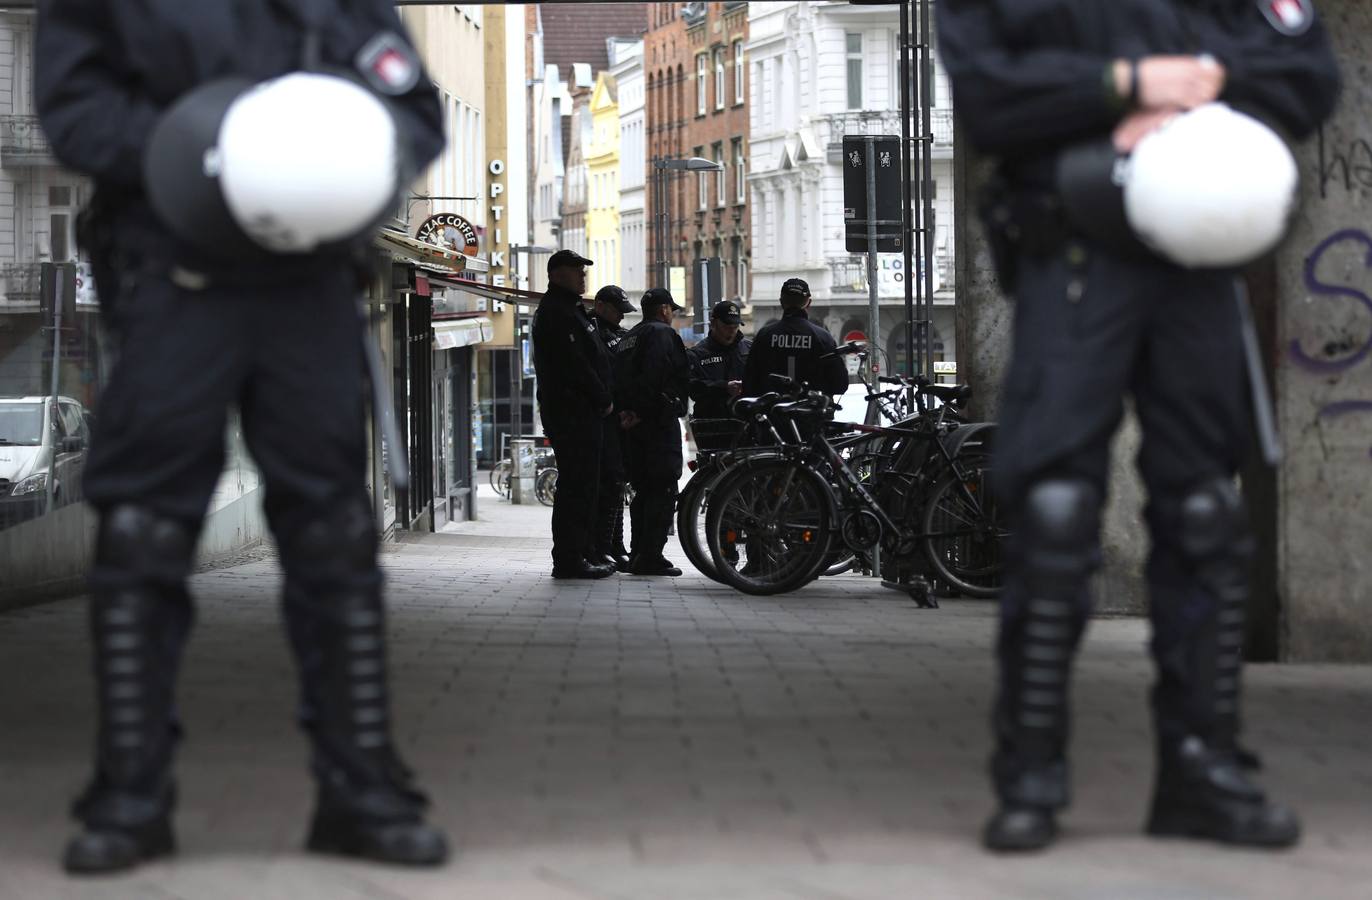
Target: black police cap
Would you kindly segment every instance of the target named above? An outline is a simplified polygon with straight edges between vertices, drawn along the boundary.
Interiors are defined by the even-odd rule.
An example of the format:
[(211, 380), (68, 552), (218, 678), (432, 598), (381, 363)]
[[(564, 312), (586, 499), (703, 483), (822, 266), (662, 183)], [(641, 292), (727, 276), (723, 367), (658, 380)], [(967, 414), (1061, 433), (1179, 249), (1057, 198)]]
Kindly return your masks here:
[(737, 325), (742, 323), (741, 311), (737, 303), (729, 300), (725, 300), (715, 304), (711, 311), (711, 319), (733, 325)]
[(594, 266), (593, 261), (582, 256), (574, 251), (565, 249), (556, 252), (550, 256), (547, 265), (547, 271), (550, 275), (555, 269), (566, 267), (575, 267)]
[(676, 303), (670, 291), (664, 288), (654, 288), (646, 291), (640, 302), (640, 307), (646, 314), (648, 310), (670, 305), (674, 311), (680, 311), (685, 308)]
[(634, 305), (630, 302), (624, 289), (616, 285), (606, 285), (599, 290), (595, 296), (595, 302), (604, 303), (617, 309), (622, 314), (627, 315), (636, 311)]
[(780, 293), (784, 296), (788, 295), (807, 298), (811, 296), (809, 285), (805, 280), (797, 278), (792, 278), (784, 282)]

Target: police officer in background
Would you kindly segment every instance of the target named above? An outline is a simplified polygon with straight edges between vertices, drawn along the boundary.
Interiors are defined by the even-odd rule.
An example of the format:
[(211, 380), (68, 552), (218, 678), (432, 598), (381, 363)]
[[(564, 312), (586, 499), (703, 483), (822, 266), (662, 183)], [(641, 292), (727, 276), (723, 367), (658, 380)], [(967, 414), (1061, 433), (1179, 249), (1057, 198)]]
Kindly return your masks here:
[(690, 394), (693, 401), (692, 417), (697, 418), (729, 418), (731, 414), (729, 407), (730, 401), (741, 394), (745, 364), (752, 342), (741, 334), (742, 317), (739, 306), (735, 301), (725, 300), (716, 304), (711, 311), (710, 329), (707, 337), (687, 351), (690, 364)]
[(654, 287), (645, 293), (639, 305), (644, 319), (617, 345), (615, 363), (616, 389), (621, 419), (626, 470), (635, 493), (631, 505), (631, 575), (678, 576), (683, 573), (663, 556), (675, 509), (679, 481), (683, 470), (680, 419), (686, 412), (689, 366), (683, 341), (671, 325), (675, 313), (681, 310), (668, 290)]
[[(182, 206), (158, 206), (161, 172), (146, 160), (160, 148), (162, 128), (185, 123), (175, 104), (217, 133), (228, 100), (256, 83), (322, 67), (345, 72), (368, 90), (330, 81), (375, 107), (379, 96), (391, 110), (398, 152), (418, 170), (443, 148), (442, 106), (391, 4), (382, 0), (128, 5), (92, 0), (49, 0), (38, 9), (34, 99), (43, 128), (63, 166), (94, 178), (94, 200), (83, 216), (82, 241), (93, 262), (106, 325), (118, 343), (118, 361), (104, 393), (85, 475), (85, 493), (99, 516), (91, 588), (91, 629), (99, 687), (95, 776), (73, 810), (85, 829), (68, 845), (64, 865), (74, 873), (112, 872), (174, 851), (172, 757), (182, 730), (174, 708), (175, 679), (194, 613), (186, 584), (204, 515), (224, 464), (224, 436), (230, 407), (240, 409), (245, 439), (266, 481), (266, 512), (285, 571), (284, 614), (301, 679), (300, 721), (311, 739), (318, 792), (308, 848), (401, 863), (438, 864), (447, 854), (444, 835), (423, 822), (424, 801), (392, 745), (385, 674), (385, 635), (375, 520), (366, 487), (365, 330), (358, 308), (365, 267), (354, 264), (371, 228), (317, 249), (283, 253), (256, 243), (246, 222), (224, 254), (175, 223), (198, 216), (188, 189)], [(396, 160), (358, 156), (363, 172), (396, 180)], [(194, 184), (218, 196), (225, 187), (205, 168), (200, 147)], [(382, 188), (381, 209), (393, 208), (400, 184)], [(229, 214), (206, 213), (205, 222), (228, 228)], [(247, 135), (257, 147), (270, 147), (270, 135)], [(222, 106), (205, 99), (221, 89)]]
[(757, 333), (747, 357), (742, 392), (749, 396), (758, 396), (769, 391), (765, 378), (771, 374), (780, 374), (803, 382), (813, 389), (833, 395), (845, 393), (850, 380), (843, 358), (834, 354), (837, 344), (828, 331), (810, 320), (807, 313), (812, 298), (808, 283), (797, 277), (784, 282), (779, 300), (784, 313), (781, 320), (765, 327)]
[(596, 547), (597, 505), (600, 492), (604, 422), (614, 419), (611, 356), (581, 301), (587, 285), (586, 267), (594, 263), (571, 250), (559, 250), (547, 262), (549, 286), (535, 313), (532, 333), (539, 405), (544, 429), (551, 442), (558, 466), (558, 483), (552, 518), (554, 579), (599, 579), (614, 574), (614, 567), (597, 561)]
[[(603, 419), (601, 480), (597, 511), (595, 562), (613, 565), (619, 572), (627, 572), (630, 562), (623, 535), (625, 472), (618, 416)], [(608, 284), (597, 292), (594, 303), (594, 317), (600, 338), (611, 354), (628, 332), (621, 324), (624, 317), (636, 311), (623, 288)]]
[(1099, 529), (1109, 470), (1108, 450), (1126, 392), (1132, 393), (1145, 436), (1138, 464), (1151, 496), (1146, 515), (1154, 543), (1147, 569), (1157, 681), (1152, 695), (1159, 767), (1147, 832), (1270, 847), (1297, 842), (1300, 826), (1292, 811), (1265, 798), (1246, 771), (1253, 758), (1239, 749), (1239, 682), (1253, 540), (1234, 476), (1251, 443), (1252, 402), (1245, 377), (1242, 323), (1232, 271), (1182, 268), (1146, 250), (1111, 247), (1095, 232), (1064, 221), (1057, 165), (1074, 147), (1091, 141), (1124, 154), (1173, 116), (1217, 100), (1273, 123), (1295, 139), (1310, 135), (1333, 108), (1340, 81), (1323, 26), (1308, 0), (1116, 0), (1099, 4), (1062, 0), (948, 0), (939, 8), (940, 44), (961, 119), (974, 143), (999, 158), (1001, 194), (986, 205), (1003, 281), (1017, 297), (1015, 336), (997, 440), (997, 480), (1015, 533), (1002, 601), (993, 777), (1000, 804), (983, 837), (992, 850), (1026, 850), (1047, 846), (1056, 835), (1056, 813), (1068, 804), (1068, 683), (1072, 661), (1089, 613), (1088, 579), (1100, 560)]

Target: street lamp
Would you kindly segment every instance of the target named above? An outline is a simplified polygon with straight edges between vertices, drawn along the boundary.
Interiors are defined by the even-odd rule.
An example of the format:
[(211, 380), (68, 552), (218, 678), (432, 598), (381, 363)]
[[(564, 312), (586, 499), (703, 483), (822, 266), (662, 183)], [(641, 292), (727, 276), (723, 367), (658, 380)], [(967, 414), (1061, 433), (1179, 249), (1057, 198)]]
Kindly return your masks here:
[(667, 189), (667, 171), (705, 172), (710, 171), (718, 172), (724, 169), (724, 164), (699, 157), (685, 158), (660, 158), (652, 160), (655, 171), (654, 187), (656, 216), (655, 228), (657, 251), (657, 267), (659, 272), (660, 286), (669, 288), (669, 259), (666, 248), (671, 228), (669, 210), (669, 193)]

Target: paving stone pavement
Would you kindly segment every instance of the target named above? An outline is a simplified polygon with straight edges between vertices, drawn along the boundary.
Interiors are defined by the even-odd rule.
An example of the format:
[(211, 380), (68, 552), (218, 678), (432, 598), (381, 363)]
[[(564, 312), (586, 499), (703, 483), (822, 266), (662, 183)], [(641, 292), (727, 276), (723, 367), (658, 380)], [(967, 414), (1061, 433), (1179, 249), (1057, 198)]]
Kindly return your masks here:
[(189, 737), (180, 756), (179, 856), (129, 875), (96, 882), (67, 880), (54, 861), (70, 826), (64, 807), (86, 774), (93, 727), (83, 604), (73, 599), (0, 615), (0, 898), (474, 898), (496, 900), (855, 900), (899, 898), (1372, 898), (1372, 667), (1253, 666), (1247, 672), (1248, 741), (1265, 754), (1271, 791), (1300, 806), (1308, 836), (1296, 851), (1272, 854), (1145, 839), (1139, 832), (1151, 774), (1144, 622), (1127, 618), (1094, 621), (1077, 673), (1076, 796), (1060, 847), (1038, 858), (1006, 860), (985, 855), (974, 839), (991, 802), (985, 781), (994, 617), (989, 604), (954, 600), (928, 612), (858, 576), (841, 576), (780, 598), (746, 598), (691, 573), (680, 579), (619, 578), (595, 583), (554, 583), (548, 576), (547, 509), (505, 505), (485, 496), (482, 521), (387, 546), (393, 679), (399, 744), (421, 774), (458, 852), (444, 869), (419, 873), (309, 857), (298, 850), (310, 800), (304, 744), (291, 724), (294, 680), (275, 605), (280, 573), (269, 554), (194, 578), (200, 613), (180, 688)]

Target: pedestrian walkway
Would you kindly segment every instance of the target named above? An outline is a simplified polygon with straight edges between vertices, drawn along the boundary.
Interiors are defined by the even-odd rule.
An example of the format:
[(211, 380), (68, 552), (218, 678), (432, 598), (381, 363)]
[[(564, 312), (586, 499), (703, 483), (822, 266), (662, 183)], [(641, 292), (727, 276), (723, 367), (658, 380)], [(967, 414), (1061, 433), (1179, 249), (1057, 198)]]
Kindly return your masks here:
[(404, 540), (387, 551), (397, 740), (424, 780), (458, 851), (445, 869), (419, 873), (309, 857), (298, 850), (310, 801), (305, 745), (291, 725), (294, 677), (279, 625), (277, 565), (270, 556), (194, 577), (200, 612), (180, 691), (189, 736), (180, 758), (180, 857), (98, 884), (66, 880), (54, 861), (69, 828), (64, 806), (85, 777), (93, 725), (83, 605), (75, 599), (0, 615), (0, 899), (142, 898), (586, 900), (863, 900), (873, 898), (1368, 898), (1372, 885), (1372, 667), (1262, 666), (1249, 668), (1248, 737), (1268, 762), (1267, 785), (1302, 809), (1308, 834), (1299, 850), (1271, 855), (1141, 837), (1151, 764), (1144, 624), (1128, 618), (1093, 622), (1077, 675), (1076, 796), (1061, 846), (1041, 858), (1004, 860), (980, 852), (975, 837), (991, 803), (985, 779), (994, 611), (986, 603), (955, 601), (928, 612), (858, 576), (840, 576), (779, 599), (744, 597), (693, 574), (681, 578), (554, 582), (548, 576), (547, 508), (512, 506), (485, 494), (481, 522)]

